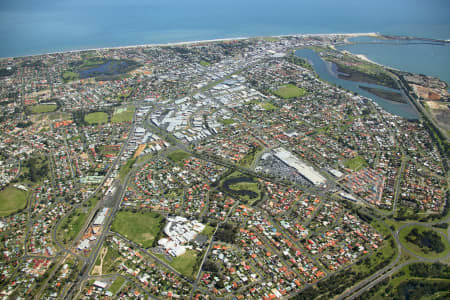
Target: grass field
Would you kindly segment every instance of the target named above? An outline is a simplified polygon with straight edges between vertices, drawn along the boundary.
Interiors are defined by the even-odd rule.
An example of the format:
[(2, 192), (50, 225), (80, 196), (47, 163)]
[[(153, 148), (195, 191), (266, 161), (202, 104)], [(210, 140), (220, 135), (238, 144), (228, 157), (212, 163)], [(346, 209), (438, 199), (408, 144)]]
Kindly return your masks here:
[(127, 238), (146, 248), (152, 247), (154, 240), (158, 237), (163, 225), (163, 216), (150, 212), (144, 212), (134, 213), (130, 211), (119, 211), (116, 216), (112, 224), (112, 230), (121, 234)]
[(257, 182), (238, 182), (240, 183), (231, 184), (229, 187), (230, 189), (235, 191), (246, 190), (252, 191), (258, 194), (259, 194), (259, 186)]
[(126, 164), (121, 167), (119, 173), (119, 178), (122, 182), (124, 180), (126, 176), (131, 170), (136, 160), (137, 159), (129, 159)]
[(49, 119), (52, 120), (70, 120), (72, 119), (72, 115), (70, 113), (60, 112), (56, 112), (54, 113), (49, 115)]
[(190, 155), (190, 154), (181, 150), (176, 150), (167, 155), (167, 157), (173, 161), (173, 162), (177, 163), (181, 162), (191, 156)]
[(306, 93), (307, 92), (303, 89), (296, 86), (292, 84), (289, 84), (284, 86), (274, 91), (272, 93), (284, 99), (287, 99), (301, 97), (305, 95)]
[(117, 258), (121, 257), (121, 256), (117, 249), (111, 247), (107, 247), (107, 251), (103, 261), (102, 269), (102, 273), (105, 274), (107, 274), (111, 272), (117, 264), (118, 263)]
[(64, 244), (69, 245), (77, 235), (79, 233), (87, 218), (88, 214), (84, 212), (79, 208), (76, 208), (71, 214), (71, 215), (66, 218), (62, 221), (61, 225), (58, 229), (59, 233), (61, 239)]
[(221, 123), (226, 126), (229, 125), (234, 124), (235, 122), (235, 120), (233, 119), (224, 119), (220, 120), (220, 122)]
[[(444, 236), (437, 230), (422, 226), (415, 225), (413, 226), (409, 226), (402, 229), (399, 233), (399, 237), (402, 244), (409, 250), (415, 254), (427, 258), (438, 258), (445, 257), (448, 253), (450, 248), (449, 244)], [(407, 235), (411, 232), (415, 227), (419, 233), (426, 231), (432, 230), (438, 234), (441, 240), (445, 247), (445, 249), (443, 252), (437, 253), (431, 250), (425, 251), (417, 245), (413, 243), (406, 240)]]
[(211, 225), (206, 225), (206, 226), (201, 233), (201, 234), (206, 235), (206, 236), (211, 237), (215, 230), (215, 227), (209, 226)]
[(207, 67), (211, 65), (211, 63), (203, 60), (201, 62), (200, 60), (200, 65), (205, 66), (203, 67)]
[(79, 74), (75, 72), (69, 71), (65, 71), (67, 72), (62, 73), (62, 78), (65, 83), (75, 80), (78, 80), (79, 78)]
[(133, 119), (134, 114), (135, 110), (135, 105), (127, 107), (128, 108), (124, 110), (116, 110), (113, 115), (111, 119), (111, 122), (115, 123), (126, 122), (131, 122)]
[(196, 270), (193, 268), (195, 267), (198, 256), (198, 252), (194, 250), (190, 250), (188, 249), (185, 254), (182, 255), (174, 258), (169, 264), (178, 271), (183, 274), (187, 276), (192, 278)]
[(277, 108), (276, 106), (269, 102), (264, 102), (266, 103), (261, 103), (260, 105), (264, 110), (273, 111), (271, 110), (276, 110)]
[(31, 109), (32, 113), (43, 113), (52, 112), (56, 110), (57, 109), (57, 105), (55, 104), (36, 104), (38, 105), (34, 105)]
[(0, 216), (6, 216), (18, 211), (26, 207), (27, 203), (27, 197), (28, 193), (26, 192), (11, 186), (9, 186), (0, 191)]
[(248, 153), (239, 161), (239, 165), (245, 167), (250, 167), (255, 159), (258, 155), (263, 149), (261, 146), (257, 146), (254, 150)]
[(93, 113), (87, 114), (84, 118), (87, 123), (90, 124), (103, 124), (108, 122), (108, 114), (104, 112), (95, 112)]
[(344, 166), (354, 171), (358, 171), (367, 166), (368, 165), (366, 161), (360, 156), (356, 156), (355, 158), (349, 159), (344, 162)]
[(119, 291), (123, 284), (124, 284), (125, 280), (123, 277), (117, 277), (116, 279), (109, 288), (108, 291), (110, 291), (114, 295)]

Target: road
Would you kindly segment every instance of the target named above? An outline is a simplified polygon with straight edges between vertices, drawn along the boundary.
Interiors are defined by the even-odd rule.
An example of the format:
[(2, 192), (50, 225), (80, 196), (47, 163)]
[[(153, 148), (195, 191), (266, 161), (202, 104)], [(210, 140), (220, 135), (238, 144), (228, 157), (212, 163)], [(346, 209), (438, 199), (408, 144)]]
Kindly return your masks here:
[[(414, 222), (405, 223), (394, 232), (392, 234), (394, 238), (398, 249), (398, 253), (396, 259), (386, 267), (378, 271), (374, 274), (347, 290), (335, 299), (353, 299), (374, 287), (378, 283), (399, 271), (403, 267), (410, 264), (420, 262), (440, 262), (448, 260), (450, 257), (450, 251), (445, 257), (432, 259), (430, 258), (422, 257), (412, 252), (402, 244), (399, 238), (399, 232), (404, 228), (416, 225), (432, 228), (432, 225), (444, 222), (450, 222), (450, 215), (446, 219), (428, 223)], [(401, 257), (402, 250), (404, 251), (415, 258), (415, 259), (403, 263), (399, 265), (397, 265)], [(450, 226), (447, 232), (447, 240), (450, 241)]]

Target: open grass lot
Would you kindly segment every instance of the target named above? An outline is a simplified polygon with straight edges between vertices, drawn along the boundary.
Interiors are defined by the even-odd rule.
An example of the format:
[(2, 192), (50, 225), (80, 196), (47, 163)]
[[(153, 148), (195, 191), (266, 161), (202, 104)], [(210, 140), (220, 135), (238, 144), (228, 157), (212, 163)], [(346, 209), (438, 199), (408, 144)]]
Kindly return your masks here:
[(193, 277), (195, 271), (196, 262), (198, 258), (198, 252), (194, 250), (190, 250), (188, 249), (185, 254), (182, 255), (174, 258), (169, 264), (178, 271), (188, 277)]
[[(444, 257), (448, 254), (450, 247), (448, 242), (446, 238), (437, 230), (430, 228), (422, 226), (415, 225), (413, 226), (409, 226), (402, 229), (399, 233), (399, 237), (402, 244), (409, 250), (415, 254), (427, 258), (439, 258)], [(420, 242), (414, 242), (408, 241), (407, 237), (415, 228), (420, 236), (424, 232), (433, 231), (438, 235), (438, 239), (442, 242), (444, 246), (444, 250), (438, 253), (429, 248), (424, 246), (420, 247)], [(430, 237), (430, 234), (425, 233), (425, 236)]]
[(102, 271), (103, 274), (107, 274), (111, 272), (114, 268), (120, 261), (120, 259), (117, 259), (121, 257), (121, 256), (117, 249), (110, 247), (106, 247), (107, 251), (105, 256), (103, 260)]
[(133, 105), (134, 106), (130, 106), (125, 109), (116, 109), (111, 119), (111, 122), (115, 123), (126, 122), (131, 122), (133, 119), (134, 114), (135, 110), (135, 106)]
[(88, 216), (88, 214), (84, 212), (79, 208), (77, 208), (66, 218), (62, 221), (61, 225), (58, 230), (59, 232), (60, 239), (64, 244), (69, 245), (77, 235), (80, 231)]
[(0, 216), (6, 216), (16, 212), (26, 207), (27, 203), (27, 197), (28, 193), (26, 192), (11, 186), (9, 186), (0, 191)]
[(239, 165), (245, 167), (250, 167), (255, 159), (263, 149), (261, 146), (258, 146), (255, 148), (243, 157), (241, 161), (239, 161)]
[(233, 119), (224, 119), (220, 120), (220, 122), (221, 123), (226, 126), (229, 125), (234, 124), (235, 122), (235, 120)]
[(215, 230), (215, 227), (209, 226), (211, 225), (206, 225), (206, 226), (201, 233), (202, 234), (207, 236), (210, 237), (212, 236)]
[(176, 163), (180, 163), (181, 162), (191, 156), (190, 155), (190, 154), (181, 150), (176, 150), (167, 155), (168, 158), (172, 160), (172, 161)]
[(264, 102), (266, 103), (262, 103), (260, 104), (263, 109), (266, 110), (270, 111), (278, 109), (277, 108), (277, 107), (271, 103), (269, 102)]
[(287, 99), (301, 97), (305, 95), (306, 93), (307, 92), (303, 89), (296, 86), (292, 84), (289, 84), (284, 86), (274, 91), (272, 93), (284, 99)]
[(356, 156), (355, 158), (349, 159), (344, 162), (344, 166), (354, 171), (358, 171), (367, 166), (367, 162), (360, 156)]
[(122, 277), (117, 277), (116, 279), (109, 288), (108, 291), (109, 291), (115, 295), (120, 289), (125, 282), (125, 279)]
[(60, 112), (56, 112), (49, 115), (49, 117), (50, 120), (62, 120), (60, 121), (66, 120), (70, 120), (72, 119), (72, 115), (70, 113)]
[(66, 72), (62, 73), (62, 78), (65, 83), (75, 80), (78, 80), (79, 78), (79, 74), (75, 72), (69, 71), (64, 71)]
[(88, 124), (103, 124), (108, 122), (108, 114), (104, 112), (96, 112), (88, 114), (87, 114), (84, 119)]
[(127, 238), (146, 248), (152, 247), (155, 240), (158, 236), (163, 226), (163, 222), (164, 218), (160, 215), (152, 212), (142, 212), (134, 213), (130, 211), (119, 211), (116, 216), (112, 224), (112, 230), (121, 234)]
[(201, 65), (205, 67), (207, 67), (211, 65), (211, 63), (207, 61), (202, 60), (200, 61), (200, 65)]
[(34, 105), (31, 109), (32, 113), (43, 113), (52, 112), (56, 110), (57, 109), (57, 105), (55, 104), (36, 104), (38, 105)]
[(126, 164), (121, 167), (119, 173), (119, 178), (122, 182), (124, 180), (126, 176), (131, 170), (136, 160), (137, 159), (129, 159)]

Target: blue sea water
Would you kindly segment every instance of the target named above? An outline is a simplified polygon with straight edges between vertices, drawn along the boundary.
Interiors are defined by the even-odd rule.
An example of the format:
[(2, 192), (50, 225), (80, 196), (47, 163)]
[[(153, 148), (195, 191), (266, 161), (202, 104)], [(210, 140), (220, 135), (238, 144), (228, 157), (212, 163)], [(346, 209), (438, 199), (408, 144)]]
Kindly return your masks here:
[(450, 39), (450, 0), (382, 0), (372, 1), (350, 0), (287, 0), (282, 1), (254, 0), (229, 0), (225, 1), (197, 0), (16, 0), (1, 0), (0, 5), (0, 57), (21, 56), (59, 51), (140, 44), (161, 43), (247, 36), (275, 35), (300, 33), (369, 32), (410, 35)]

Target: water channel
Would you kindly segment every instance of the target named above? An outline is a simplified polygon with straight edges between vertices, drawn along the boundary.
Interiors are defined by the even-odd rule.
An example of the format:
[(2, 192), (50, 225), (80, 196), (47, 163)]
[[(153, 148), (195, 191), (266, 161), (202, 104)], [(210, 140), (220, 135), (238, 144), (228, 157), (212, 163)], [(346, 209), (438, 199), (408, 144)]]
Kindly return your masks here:
[(380, 85), (352, 81), (339, 78), (336, 65), (331, 62), (324, 61), (317, 52), (310, 49), (300, 49), (295, 52), (296, 55), (309, 61), (320, 78), (328, 82), (336, 85), (371, 99), (387, 111), (393, 114), (401, 116), (407, 119), (417, 119), (418, 115), (415, 109), (408, 103), (400, 103), (384, 99), (360, 88), (359, 86), (363, 86), (392, 91), (397, 91)]

